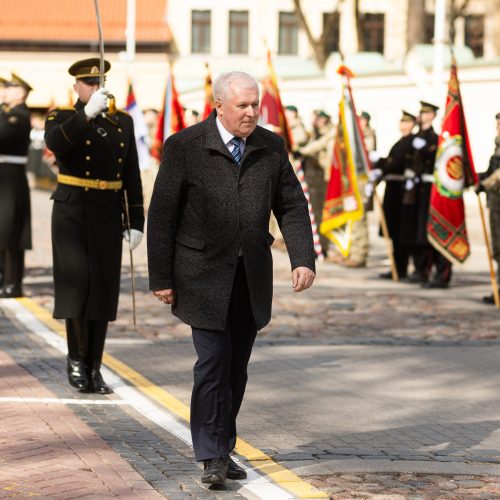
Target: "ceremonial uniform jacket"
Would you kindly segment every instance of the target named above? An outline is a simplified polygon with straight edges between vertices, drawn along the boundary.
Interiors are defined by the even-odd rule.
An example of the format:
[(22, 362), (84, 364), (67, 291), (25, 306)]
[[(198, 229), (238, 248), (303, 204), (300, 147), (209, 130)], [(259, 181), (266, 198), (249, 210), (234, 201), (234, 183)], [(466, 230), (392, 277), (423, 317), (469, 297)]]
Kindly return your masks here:
[(23, 250), (31, 248), (31, 231), (29, 187), (26, 175), (26, 165), (28, 149), (30, 142), (30, 111), (24, 103), (11, 108), (4, 105), (0, 109), (0, 250)]
[(148, 215), (148, 258), (151, 290), (175, 289), (176, 302), (171, 311), (183, 321), (195, 328), (225, 330), (228, 309), (239, 253), (242, 252), (253, 315), (258, 329), (262, 328), (270, 321), (272, 296), (272, 257), (270, 247), (274, 239), (268, 232), (271, 209), (280, 226), (289, 254), (292, 269), (301, 266), (315, 270), (315, 258), (310, 220), (305, 196), (291, 165), (282, 139), (272, 132), (258, 126), (247, 139), (240, 167), (236, 164), (219, 134), (214, 111), (208, 119), (173, 135), (166, 141)]
[(435, 159), (437, 151), (438, 136), (432, 127), (425, 130), (419, 130), (415, 136), (425, 140), (426, 144), (420, 149), (414, 149), (413, 153), (412, 168), (415, 175), (415, 186), (411, 192), (405, 193), (404, 202), (405, 206), (404, 211), (405, 225), (403, 239), (405, 244), (414, 245), (428, 245), (427, 234), (427, 224), (429, 211), (430, 197), (432, 188)]
[(82, 103), (78, 101), (74, 108), (57, 108), (50, 112), (46, 121), (45, 142), (55, 155), (60, 174), (74, 178), (100, 180), (103, 188), (108, 181), (123, 181), (123, 189), (94, 189), (69, 185), (59, 182), (53, 195), (52, 232), (54, 271), (55, 303), (54, 317), (107, 321), (116, 319), (119, 290), (122, 247), (122, 233), (125, 227), (124, 218), (123, 190), (127, 190), (131, 228), (143, 231), (144, 219), (142, 189), (132, 119), (128, 114), (121, 112), (111, 115), (99, 116), (87, 122)]
[(402, 212), (403, 198), (405, 190), (405, 179), (404, 174), (406, 169), (411, 168), (413, 155), (413, 149), (412, 142), (414, 137), (413, 133), (400, 138), (392, 147), (389, 152), (387, 158), (379, 160), (377, 167), (382, 169), (386, 186), (384, 194), (383, 207), (388, 228), (391, 239), (399, 241), (401, 236), (401, 230), (405, 222)]

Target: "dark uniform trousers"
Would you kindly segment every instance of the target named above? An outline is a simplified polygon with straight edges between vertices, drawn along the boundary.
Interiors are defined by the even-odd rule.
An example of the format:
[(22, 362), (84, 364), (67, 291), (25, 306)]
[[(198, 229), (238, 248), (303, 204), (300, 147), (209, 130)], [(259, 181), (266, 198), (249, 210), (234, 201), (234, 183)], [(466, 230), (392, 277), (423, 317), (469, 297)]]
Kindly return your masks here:
[(431, 281), (446, 284), (450, 282), (452, 275), (452, 263), (444, 256), (429, 244), (427, 245), (417, 245), (413, 253), (414, 262), (416, 270), (424, 281), (431, 279), (432, 268), (434, 265), (435, 269), (434, 275)]
[(236, 441), (236, 420), (243, 398), (247, 381), (247, 368), (257, 331), (251, 308), (246, 276), (242, 257), (240, 257), (236, 270), (230, 302), (227, 323), (225, 331), (199, 329), (192, 327), (193, 342), (198, 358), (194, 366), (194, 383), (191, 402), (191, 433), (196, 460), (200, 461), (220, 457), (226, 457), (234, 448)]

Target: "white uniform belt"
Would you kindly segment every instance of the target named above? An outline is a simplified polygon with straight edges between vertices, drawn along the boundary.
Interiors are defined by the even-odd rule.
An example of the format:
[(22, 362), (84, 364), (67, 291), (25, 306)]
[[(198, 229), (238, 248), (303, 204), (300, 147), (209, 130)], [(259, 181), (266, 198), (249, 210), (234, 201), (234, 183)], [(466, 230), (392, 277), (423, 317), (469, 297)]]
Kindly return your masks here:
[(405, 181), (406, 179), (406, 177), (402, 174), (389, 174), (384, 177), (384, 180), (389, 181)]
[(423, 174), (422, 173), (421, 178), (423, 182), (434, 183), (435, 179), (433, 174)]
[(27, 160), (27, 156), (7, 155), (1, 155), (0, 153), (0, 163), (21, 164), (26, 164)]

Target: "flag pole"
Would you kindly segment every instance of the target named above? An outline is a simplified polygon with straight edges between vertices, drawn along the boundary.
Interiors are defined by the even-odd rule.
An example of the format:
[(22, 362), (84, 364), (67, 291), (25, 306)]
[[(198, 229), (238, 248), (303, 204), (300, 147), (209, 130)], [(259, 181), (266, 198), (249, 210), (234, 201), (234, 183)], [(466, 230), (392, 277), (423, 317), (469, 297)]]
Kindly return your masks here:
[[(377, 207), (379, 215), (379, 220), (383, 236), (386, 246), (387, 253), (389, 260), (392, 280), (396, 282), (399, 281), (399, 278), (394, 258), (392, 241), (391, 241), (385, 216), (382, 203), (374, 187), (373, 192), (373, 198)], [(349, 72), (345, 71), (340, 74), (347, 79), (347, 86), (350, 96), (352, 102), (354, 103), (351, 90)], [(361, 145), (365, 158), (369, 159), (363, 139)], [(355, 115), (357, 126), (361, 133), (364, 139), (363, 133), (359, 124), (359, 120), (357, 115)]]
[(493, 291), (494, 302), (497, 308), (500, 308), (500, 297), (498, 284), (497, 282), (493, 264), (493, 260), (488, 233), (487, 231), (483, 207), (480, 195), (480, 193), (477, 193), (477, 197), (479, 205), (481, 221), (487, 252), (491, 283)]
[(382, 232), (383, 236), (386, 246), (387, 253), (389, 258), (391, 275), (393, 281), (397, 282), (399, 279), (398, 273), (396, 268), (392, 242), (390, 238), (387, 224), (384, 212), (382, 203), (374, 187), (373, 194), (373, 198), (377, 207), (379, 214), (379, 219)]

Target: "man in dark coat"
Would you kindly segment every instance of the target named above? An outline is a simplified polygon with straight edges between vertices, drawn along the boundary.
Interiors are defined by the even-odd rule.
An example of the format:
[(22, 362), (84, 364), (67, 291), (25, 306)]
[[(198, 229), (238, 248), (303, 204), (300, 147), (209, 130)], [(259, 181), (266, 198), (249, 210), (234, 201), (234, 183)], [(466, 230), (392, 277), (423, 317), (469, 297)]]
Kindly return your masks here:
[(26, 173), (27, 154), (30, 141), (30, 112), (25, 102), (29, 93), (32, 89), (30, 85), (17, 75), (12, 72), (12, 79), (5, 84), (4, 97), (4, 103), (0, 110), (0, 255), (4, 262), (0, 267), (3, 271), (3, 287), (0, 292), (0, 298), (22, 297), (22, 282), (24, 274), (24, 254), (26, 250), (31, 248), (31, 232), (30, 199), (29, 188)]
[(173, 304), (172, 312), (191, 327), (198, 359), (194, 367), (194, 383), (191, 405), (191, 431), (196, 459), (204, 462), (203, 482), (213, 484), (246, 477), (245, 472), (229, 456), (236, 443), (236, 419), (243, 397), (247, 380), (247, 366), (256, 334), (270, 321), (272, 296), (272, 257), (270, 247), (273, 240), (268, 231), (271, 210), (275, 215), (285, 240), (291, 262), (293, 291), (299, 292), (311, 286), (314, 279), (315, 259), (311, 227), (306, 200), (290, 163), (282, 139), (274, 133), (258, 126), (259, 95), (257, 82), (247, 73), (233, 72), (221, 75), (213, 84), (216, 108), (207, 120), (173, 135), (165, 142), (163, 156), (153, 194), (148, 217), (148, 248), (150, 287), (156, 297), (167, 304)]
[[(413, 148), (412, 143), (414, 136), (412, 130), (416, 122), (416, 117), (407, 111), (402, 111), (399, 127), (402, 136), (392, 147), (387, 158), (381, 158), (370, 172), (370, 178), (377, 180), (380, 176), (386, 183), (383, 204), (384, 213), (390, 237), (393, 244), (393, 254), (399, 279), (406, 277), (409, 258), (409, 248), (401, 240), (401, 233), (406, 222), (402, 215), (402, 208), (405, 184), (405, 170), (412, 166)], [(385, 279), (392, 279), (392, 274), (390, 270), (379, 276)]]
[[(99, 87), (99, 59), (92, 58), (77, 62), (69, 68), (69, 73), (77, 78), (74, 88), (79, 97), (74, 108), (55, 108), (47, 116), (45, 139), (48, 148), (54, 152), (59, 170), (57, 187), (53, 194), (52, 234), (55, 299), (54, 318), (66, 318), (68, 350), (67, 367), (69, 382), (81, 392), (110, 393), (111, 389), (103, 381), (100, 370), (108, 322), (116, 319), (119, 290), (122, 247), (122, 233), (125, 227), (124, 192), (128, 198), (131, 231), (124, 234), (132, 251), (141, 241), (144, 222), (142, 190), (132, 118), (124, 112), (106, 112), (108, 90)], [(105, 71), (109, 71), (110, 65), (106, 60)]]

